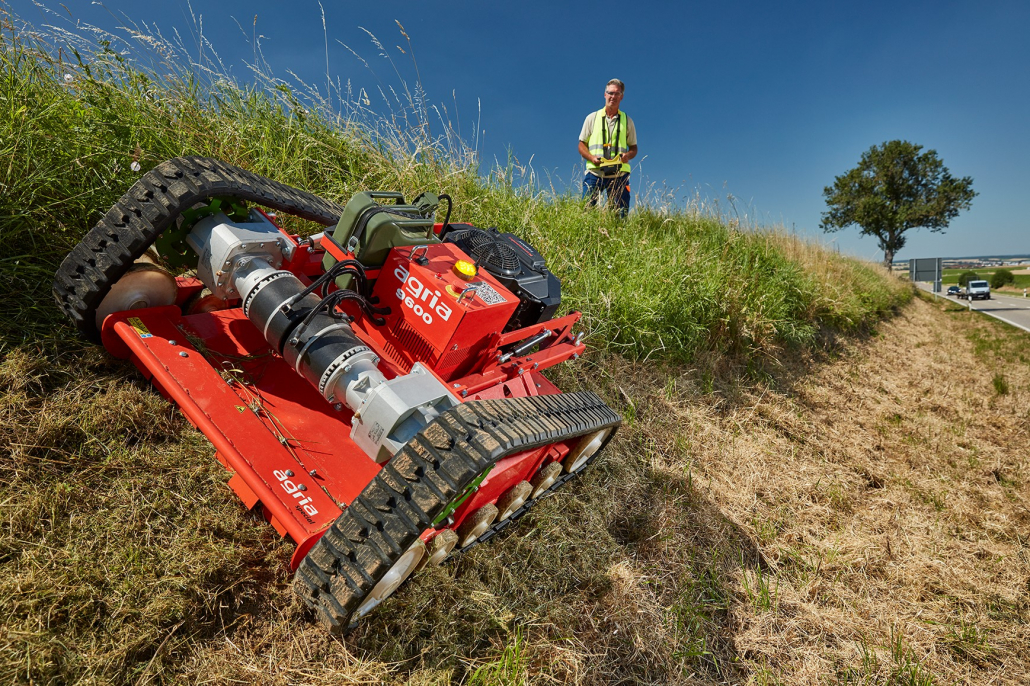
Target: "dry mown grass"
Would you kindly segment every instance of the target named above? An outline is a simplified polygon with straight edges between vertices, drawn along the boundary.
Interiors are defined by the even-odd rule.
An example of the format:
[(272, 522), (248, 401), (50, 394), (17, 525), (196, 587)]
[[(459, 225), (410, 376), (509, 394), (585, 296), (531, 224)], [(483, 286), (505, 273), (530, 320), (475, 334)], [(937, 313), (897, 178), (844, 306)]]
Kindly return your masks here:
[[(1026, 646), (1030, 644), (1030, 551), (1027, 547), (1028, 514), (1027, 460), (1030, 341), (1024, 333), (951, 306), (918, 302), (880, 330), (880, 336), (811, 374), (767, 392), (749, 389), (733, 409), (698, 425), (692, 444), (706, 446), (698, 458), (714, 504), (758, 540), (765, 565), (739, 569), (735, 577), (744, 594), (734, 612), (734, 642), (740, 656), (786, 682), (929, 683), (1028, 683), (1030, 675)], [(769, 601), (754, 591), (761, 579), (773, 589)]]
[(325, 636), (290, 596), (285, 565), (291, 548), (231, 496), (207, 443), (134, 373), (96, 349), (8, 351), (0, 366), (0, 417), (5, 425), (0, 496), (0, 682), (169, 683), (173, 682), (318, 683), (751, 683), (820, 684), (1027, 683), (1030, 679), (1030, 567), (1028, 563), (1027, 404), (1030, 382), (1026, 335), (976, 315), (916, 301), (867, 340), (832, 344), (815, 359), (791, 359), (769, 376), (738, 377), (702, 366), (671, 369), (598, 359), (560, 370), (562, 386), (595, 388), (626, 413), (627, 424), (608, 453), (582, 481), (542, 506), (508, 532), (448, 567), (422, 574), (343, 641)]

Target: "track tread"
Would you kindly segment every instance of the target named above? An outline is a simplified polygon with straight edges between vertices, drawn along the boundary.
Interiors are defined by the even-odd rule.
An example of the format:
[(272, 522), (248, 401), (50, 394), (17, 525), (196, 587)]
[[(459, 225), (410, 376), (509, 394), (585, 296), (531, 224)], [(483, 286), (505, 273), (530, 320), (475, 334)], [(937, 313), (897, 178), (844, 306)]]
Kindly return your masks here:
[[(357, 607), (397, 560), (456, 496), (483, 471), (505, 456), (619, 424), (622, 419), (591, 392), (505, 400), (471, 401), (445, 411), (404, 446), (341, 515), (302, 561), (294, 580), (294, 589), (304, 602), (314, 608), (322, 624), (333, 632), (345, 629)], [(484, 541), (529, 509), (527, 504), (502, 524), (494, 527), (479, 539)]]
[(99, 343), (100, 337), (95, 320), (96, 310), (112, 286), (176, 219), (183, 212), (197, 203), (216, 196), (229, 196), (249, 201), (326, 226), (335, 224), (344, 211), (341, 205), (217, 160), (199, 157), (181, 157), (162, 162), (144, 174), (110, 209), (63, 261), (55, 276), (53, 291), (57, 303), (84, 337)]

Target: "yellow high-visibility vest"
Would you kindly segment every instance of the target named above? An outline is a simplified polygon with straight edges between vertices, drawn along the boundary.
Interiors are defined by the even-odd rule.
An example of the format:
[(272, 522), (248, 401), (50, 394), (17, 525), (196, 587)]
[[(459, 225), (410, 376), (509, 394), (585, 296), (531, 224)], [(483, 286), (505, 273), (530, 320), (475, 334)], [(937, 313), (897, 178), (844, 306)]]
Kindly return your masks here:
[[(627, 141), (627, 114), (620, 110), (614, 136), (610, 136), (604, 107), (603, 108), (596, 113), (596, 117), (588, 143), (588, 149), (591, 154), (607, 159), (617, 159), (622, 153), (630, 151)], [(620, 173), (630, 173), (630, 164), (623, 163), (619, 168)], [(585, 166), (589, 169), (598, 169), (601, 167), (588, 160)], [(611, 167), (605, 167), (607, 172)]]

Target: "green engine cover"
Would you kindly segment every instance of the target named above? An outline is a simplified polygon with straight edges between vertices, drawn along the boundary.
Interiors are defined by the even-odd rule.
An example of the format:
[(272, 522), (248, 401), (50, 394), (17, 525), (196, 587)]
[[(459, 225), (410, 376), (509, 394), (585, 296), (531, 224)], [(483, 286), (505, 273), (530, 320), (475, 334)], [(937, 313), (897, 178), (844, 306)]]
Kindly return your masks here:
[[(383, 265), (391, 249), (395, 247), (431, 244), (440, 242), (433, 232), (434, 214), (439, 204), (439, 197), (430, 193), (421, 193), (411, 205), (406, 205), (402, 193), (391, 191), (368, 191), (355, 194), (348, 202), (339, 222), (330, 235), (344, 250), (352, 252), (362, 265), (369, 268), (377, 268)], [(323, 259), (323, 268), (329, 270), (338, 260), (327, 253)], [(350, 287), (351, 275), (345, 275), (336, 280), (338, 288)], [(393, 200), (396, 204), (388, 205), (380, 204), (380, 200)]]

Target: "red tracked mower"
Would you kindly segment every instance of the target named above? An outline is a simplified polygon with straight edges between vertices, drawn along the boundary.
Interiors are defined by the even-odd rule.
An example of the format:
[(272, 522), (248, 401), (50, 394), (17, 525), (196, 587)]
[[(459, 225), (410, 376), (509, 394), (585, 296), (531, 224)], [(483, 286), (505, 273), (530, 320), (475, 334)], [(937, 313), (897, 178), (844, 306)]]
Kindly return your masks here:
[[(345, 207), (210, 158), (176, 158), (145, 173), (64, 260), (55, 278), (54, 297), (82, 334), (132, 362), (215, 446), (217, 459), (232, 473), (228, 483), (249, 508), (258, 507), (276, 530), (296, 542), (294, 588), (328, 628), (338, 631), (370, 611), (422, 565), (439, 563), (500, 531), (592, 463), (620, 423), (620, 417), (592, 393), (561, 393), (540, 372), (583, 352), (576, 312), (559, 317), (560, 283), (533, 248), (513, 235), (450, 222), (450, 198), (424, 193), (408, 205), (400, 193), (357, 193)], [(287, 233), (275, 223), (279, 212), (330, 227), (308, 239)], [(444, 222), (434, 221), (442, 200), (448, 202)]]

